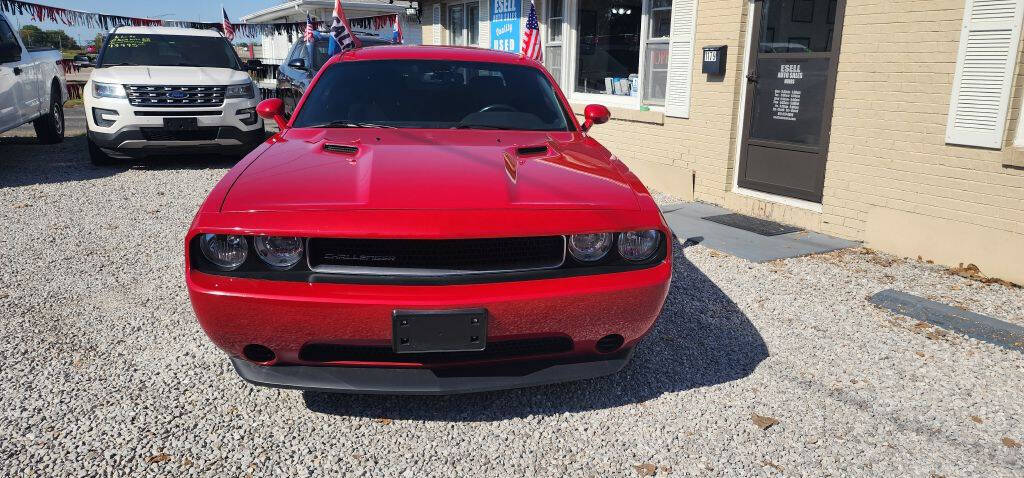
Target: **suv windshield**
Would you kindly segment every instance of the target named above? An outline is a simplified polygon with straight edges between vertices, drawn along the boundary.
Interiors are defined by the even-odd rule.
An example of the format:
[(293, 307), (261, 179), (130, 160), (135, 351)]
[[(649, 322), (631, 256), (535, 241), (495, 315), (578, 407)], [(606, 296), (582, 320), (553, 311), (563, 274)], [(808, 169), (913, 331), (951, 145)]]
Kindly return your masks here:
[(571, 123), (551, 84), (540, 70), (532, 67), (494, 63), (420, 60), (374, 60), (345, 62), (334, 64), (324, 71), (297, 114), (294, 127), (374, 127), (496, 129), (550, 131), (569, 131)]
[(104, 67), (126, 65), (153, 66), (187, 66), (241, 69), (237, 56), (227, 41), (223, 37), (135, 34), (112, 34), (105, 45), (97, 67)]
[[(313, 54), (310, 71), (315, 72), (319, 70), (327, 61), (330, 57), (329, 52), (329, 45), (327, 40), (319, 40), (314, 43)], [(390, 40), (386, 40), (379, 37), (371, 37), (357, 36), (363, 47), (387, 45), (393, 44)], [(306, 44), (302, 42), (301, 47), (305, 48)]]

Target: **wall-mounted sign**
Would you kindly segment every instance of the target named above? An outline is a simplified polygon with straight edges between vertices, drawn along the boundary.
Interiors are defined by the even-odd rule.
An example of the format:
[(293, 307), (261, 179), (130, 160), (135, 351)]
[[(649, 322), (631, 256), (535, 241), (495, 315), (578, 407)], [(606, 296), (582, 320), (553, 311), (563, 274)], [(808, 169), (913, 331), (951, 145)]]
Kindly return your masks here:
[(757, 64), (757, 73), (759, 78), (755, 90), (755, 111), (751, 134), (752, 138), (814, 145), (819, 143), (821, 133), (830, 59), (758, 59)]
[(521, 32), (521, 0), (490, 0), (490, 34), (491, 48), (497, 50), (518, 53), (520, 49), (519, 44)]

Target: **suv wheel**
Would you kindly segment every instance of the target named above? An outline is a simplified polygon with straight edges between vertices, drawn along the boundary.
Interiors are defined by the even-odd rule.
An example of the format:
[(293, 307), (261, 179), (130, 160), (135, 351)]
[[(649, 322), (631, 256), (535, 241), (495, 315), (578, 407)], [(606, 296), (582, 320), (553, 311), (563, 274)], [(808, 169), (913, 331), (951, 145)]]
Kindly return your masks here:
[(56, 89), (52, 89), (48, 114), (42, 116), (36, 119), (33, 124), (39, 142), (43, 144), (54, 144), (62, 142), (64, 138), (65, 128), (65, 117), (62, 101), (62, 95), (60, 91)]
[(87, 139), (89, 156), (92, 164), (98, 166), (109, 166), (117, 164), (117, 160), (108, 155), (97, 145), (90, 138)]

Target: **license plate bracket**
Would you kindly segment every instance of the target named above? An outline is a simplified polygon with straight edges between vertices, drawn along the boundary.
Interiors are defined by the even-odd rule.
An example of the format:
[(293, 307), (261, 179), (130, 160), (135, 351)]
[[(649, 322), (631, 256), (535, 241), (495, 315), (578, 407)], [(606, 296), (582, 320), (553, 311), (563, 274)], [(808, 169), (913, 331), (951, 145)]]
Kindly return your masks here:
[(198, 120), (194, 117), (184, 117), (182, 118), (164, 118), (163, 120), (165, 129), (169, 131), (198, 131)]
[(394, 310), (392, 318), (393, 324), (393, 350), (397, 353), (422, 353), (480, 351), (485, 350), (487, 335), (487, 309), (478, 308), (476, 309), (441, 310)]

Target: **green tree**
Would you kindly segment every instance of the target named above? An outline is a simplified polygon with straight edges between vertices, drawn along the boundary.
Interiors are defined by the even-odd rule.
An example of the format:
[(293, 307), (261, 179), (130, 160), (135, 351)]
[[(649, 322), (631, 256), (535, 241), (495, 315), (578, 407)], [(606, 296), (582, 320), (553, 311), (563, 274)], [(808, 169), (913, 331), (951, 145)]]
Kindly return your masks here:
[(97, 54), (102, 47), (105, 40), (105, 35), (101, 33), (96, 35), (91, 44), (96, 50)]
[(48, 30), (44, 31), (33, 25), (23, 25), (19, 32), (25, 44), (30, 47), (43, 47), (58, 48), (68, 50), (77, 50), (81, 48), (74, 39), (62, 30)]

